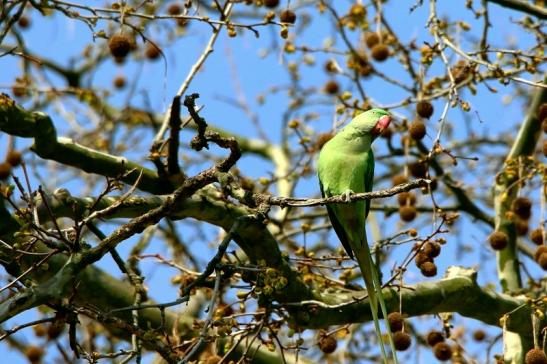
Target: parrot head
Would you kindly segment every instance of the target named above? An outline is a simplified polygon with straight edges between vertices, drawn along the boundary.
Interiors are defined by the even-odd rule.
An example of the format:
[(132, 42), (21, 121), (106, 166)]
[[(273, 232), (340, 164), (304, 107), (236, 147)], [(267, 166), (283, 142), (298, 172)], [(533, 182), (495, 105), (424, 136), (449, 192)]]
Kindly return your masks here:
[(367, 111), (360, 114), (354, 118), (350, 124), (361, 133), (366, 134), (370, 134), (373, 140), (381, 134), (386, 129), (387, 129), (391, 121), (391, 117), (389, 113), (382, 109), (372, 109)]

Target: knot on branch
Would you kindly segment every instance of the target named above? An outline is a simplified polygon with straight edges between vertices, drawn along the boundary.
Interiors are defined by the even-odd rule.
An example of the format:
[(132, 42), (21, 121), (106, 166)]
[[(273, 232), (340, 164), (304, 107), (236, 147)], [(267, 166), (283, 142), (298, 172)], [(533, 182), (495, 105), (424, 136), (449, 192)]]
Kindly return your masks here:
[(190, 145), (194, 150), (199, 151), (204, 148), (208, 149), (208, 145), (205, 133), (207, 126), (207, 124), (204, 118), (200, 117), (195, 108), (195, 99), (199, 98), (199, 94), (195, 93), (186, 96), (183, 105), (187, 108), (190, 115), (196, 124), (198, 128), (198, 135), (193, 138)]

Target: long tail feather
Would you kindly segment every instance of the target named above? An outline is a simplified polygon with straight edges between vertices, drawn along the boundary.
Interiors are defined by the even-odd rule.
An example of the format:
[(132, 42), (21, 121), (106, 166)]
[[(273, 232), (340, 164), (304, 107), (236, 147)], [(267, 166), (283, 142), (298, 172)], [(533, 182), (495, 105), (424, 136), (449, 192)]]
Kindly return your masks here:
[[(354, 248), (354, 252), (364, 279), (367, 291), (376, 333), (379, 341), (384, 363), (388, 364), (388, 357), (386, 353), (383, 341), (382, 334), (379, 323), (378, 310), (378, 303), (385, 320), (387, 317), (387, 313), (379, 279), (376, 267), (373, 261), (365, 235), (365, 240), (362, 246)], [(389, 324), (385, 324), (388, 335), (394, 363), (398, 363), (393, 339)]]

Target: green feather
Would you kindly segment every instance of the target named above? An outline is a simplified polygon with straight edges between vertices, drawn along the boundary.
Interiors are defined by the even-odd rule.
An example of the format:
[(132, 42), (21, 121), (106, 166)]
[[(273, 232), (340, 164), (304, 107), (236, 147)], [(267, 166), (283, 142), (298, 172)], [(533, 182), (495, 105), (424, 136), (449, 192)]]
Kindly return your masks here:
[[(318, 173), (322, 195), (328, 197), (352, 192), (356, 193), (372, 191), (374, 168), (374, 157), (371, 145), (378, 133), (378, 126), (386, 127), (379, 122), (380, 118), (390, 115), (385, 111), (378, 109), (372, 109), (356, 117), (342, 130), (323, 146), (318, 161)], [(363, 276), (368, 295), (375, 328), (378, 338), (384, 362), (388, 364), (388, 358), (383, 343), (381, 330), (379, 324), (379, 315), (378, 308), (380, 308), (383, 318), (387, 317), (387, 313), (376, 266), (373, 261), (366, 237), (365, 223), (370, 207), (370, 201), (357, 201), (346, 204), (333, 204), (327, 205), (328, 214), (333, 227), (348, 255), (352, 258), (356, 258)], [(386, 325), (394, 362), (397, 363), (393, 339), (388, 325)]]

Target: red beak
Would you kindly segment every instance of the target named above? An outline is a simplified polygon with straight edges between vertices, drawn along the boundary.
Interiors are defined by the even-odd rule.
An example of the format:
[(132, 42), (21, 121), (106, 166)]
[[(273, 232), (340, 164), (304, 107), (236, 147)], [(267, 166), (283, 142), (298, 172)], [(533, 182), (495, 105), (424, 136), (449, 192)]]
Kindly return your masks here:
[(391, 121), (391, 117), (392, 116), (386, 115), (380, 118), (377, 122), (373, 129), (372, 128), (371, 134), (375, 137), (383, 133), (384, 130), (388, 128)]

